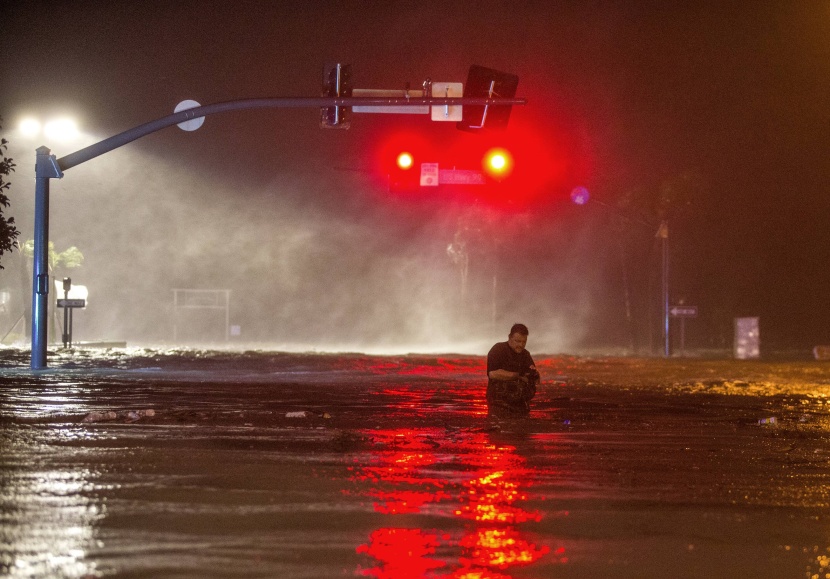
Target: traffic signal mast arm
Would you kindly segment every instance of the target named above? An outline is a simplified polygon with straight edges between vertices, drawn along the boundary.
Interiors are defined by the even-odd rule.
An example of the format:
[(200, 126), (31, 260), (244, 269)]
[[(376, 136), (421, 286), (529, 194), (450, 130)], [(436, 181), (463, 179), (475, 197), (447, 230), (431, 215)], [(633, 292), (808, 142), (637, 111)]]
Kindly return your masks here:
[(60, 170), (64, 171), (161, 129), (184, 122), (209, 115), (239, 110), (263, 108), (310, 108), (370, 106), (375, 107), (414, 107), (456, 105), (485, 106), (507, 106), (528, 104), (524, 98), (437, 97), (393, 97), (278, 97), (272, 98), (238, 100), (195, 107), (149, 122), (106, 139), (58, 159), (57, 164)]
[[(335, 108), (333, 126), (340, 124), (339, 109), (351, 107), (450, 107), (454, 106), (483, 107), (480, 122), (472, 123), (477, 116), (464, 111), (464, 118), (457, 126), (463, 130), (479, 130), (485, 119), (491, 128), (503, 128), (513, 105), (525, 105), (526, 99), (514, 98), (518, 77), (474, 65), (470, 69), (467, 85), (473, 97), (438, 97), (429, 95), (416, 98), (406, 95), (402, 97), (357, 97), (350, 95), (350, 71), (347, 65), (338, 65), (325, 70), (334, 75), (324, 76), (324, 96), (299, 98), (289, 97), (239, 100), (189, 108), (138, 126), (59, 158), (44, 146), (37, 149), (35, 169), (35, 217), (34, 230), (31, 369), (46, 369), (47, 339), (46, 331), (48, 287), (47, 251), (49, 236), (49, 183), (52, 178), (62, 178), (67, 170), (159, 130), (214, 114), (247, 109), (272, 108)], [(488, 109), (502, 112), (495, 121), (487, 113)], [(494, 93), (506, 96), (493, 98)]]

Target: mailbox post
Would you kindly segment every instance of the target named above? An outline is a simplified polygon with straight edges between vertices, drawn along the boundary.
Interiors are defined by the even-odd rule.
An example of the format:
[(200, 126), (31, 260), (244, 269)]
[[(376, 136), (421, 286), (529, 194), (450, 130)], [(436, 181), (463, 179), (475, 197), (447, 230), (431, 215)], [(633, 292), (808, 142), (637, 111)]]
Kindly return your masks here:
[(71, 278), (64, 278), (63, 283), (64, 299), (57, 299), (57, 307), (64, 309), (64, 323), (62, 339), (64, 349), (72, 346), (72, 342), (73, 313), (75, 308), (84, 308), (86, 305), (86, 299), (69, 299), (69, 292), (72, 286)]

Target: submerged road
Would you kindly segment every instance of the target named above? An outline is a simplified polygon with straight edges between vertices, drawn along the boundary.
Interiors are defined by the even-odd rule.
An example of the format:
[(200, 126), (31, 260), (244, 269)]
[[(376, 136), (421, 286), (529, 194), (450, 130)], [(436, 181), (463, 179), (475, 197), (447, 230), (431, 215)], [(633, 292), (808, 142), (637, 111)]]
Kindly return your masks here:
[(266, 577), (488, 578), (527, 577), (604, 578), (726, 577), (825, 578), (830, 574), (830, 365), (814, 362), (537, 357), (544, 380), (529, 419), (490, 420), (484, 405), (484, 358), (464, 356), (389, 356), (161, 351), (79, 351), (53, 356), (48, 372), (30, 373), (24, 352), (0, 351), (0, 575), (15, 577)]

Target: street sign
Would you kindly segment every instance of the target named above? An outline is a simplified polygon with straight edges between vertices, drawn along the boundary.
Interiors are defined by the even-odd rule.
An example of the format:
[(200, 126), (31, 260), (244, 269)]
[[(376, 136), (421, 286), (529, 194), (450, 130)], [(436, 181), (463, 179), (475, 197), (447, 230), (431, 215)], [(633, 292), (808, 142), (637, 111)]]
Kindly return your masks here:
[(422, 186), (430, 186), (437, 187), (439, 184), (439, 163), (421, 163), (420, 184)]
[[(463, 118), (463, 107), (460, 105), (431, 106), (431, 120), (436, 121), (461, 121)], [(458, 98), (463, 96), (463, 83), (457, 82), (432, 82), (432, 97)]]
[(85, 299), (57, 299), (57, 307), (62, 308), (86, 308)]
[[(200, 117), (192, 119), (177, 124), (177, 126), (181, 129), (189, 132), (194, 131), (201, 127), (205, 119), (204, 117)], [(181, 102), (174, 108), (174, 113), (178, 113), (182, 111), (202, 106), (196, 101), (187, 99)]]
[[(422, 106), (408, 106), (358, 105), (352, 107), (352, 111), (356, 113), (408, 114), (430, 114), (430, 106), (426, 105)], [(352, 97), (379, 98), (425, 98), (424, 91), (419, 89), (406, 90), (366, 89), (352, 89)]]
[(697, 306), (676, 305), (670, 308), (669, 312), (672, 317), (697, 317), (698, 310)]
[(441, 169), (439, 172), (439, 182), (442, 184), (465, 185), (482, 185), (486, 183), (486, 179), (481, 171), (471, 170), (449, 169)]

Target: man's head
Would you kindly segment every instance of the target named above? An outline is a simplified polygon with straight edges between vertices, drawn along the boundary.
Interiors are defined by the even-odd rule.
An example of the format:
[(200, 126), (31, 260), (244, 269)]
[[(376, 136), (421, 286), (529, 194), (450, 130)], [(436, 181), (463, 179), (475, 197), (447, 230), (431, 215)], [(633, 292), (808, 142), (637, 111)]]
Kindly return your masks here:
[(529, 332), (527, 327), (523, 324), (517, 323), (512, 326), (509, 334), (508, 343), (509, 347), (517, 353), (521, 353), (525, 348), (527, 341)]

